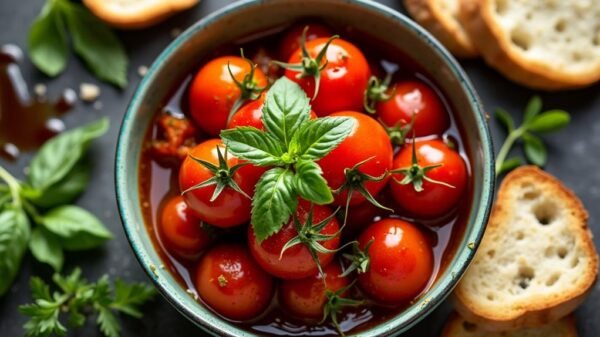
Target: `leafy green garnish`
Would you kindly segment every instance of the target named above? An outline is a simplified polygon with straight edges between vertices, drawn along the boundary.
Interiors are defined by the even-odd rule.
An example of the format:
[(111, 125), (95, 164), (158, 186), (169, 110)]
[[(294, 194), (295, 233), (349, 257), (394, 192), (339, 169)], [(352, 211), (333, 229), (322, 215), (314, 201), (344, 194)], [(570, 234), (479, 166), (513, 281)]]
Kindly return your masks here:
[[(76, 269), (68, 276), (54, 275), (53, 280), (58, 289), (51, 293), (49, 285), (37, 277), (31, 278), (30, 287), (34, 303), (20, 306), (19, 311), (30, 318), (24, 326), (26, 337), (66, 336), (67, 327), (80, 327), (84, 325), (88, 316), (95, 314), (97, 324), (104, 335), (108, 337), (118, 337), (120, 333), (120, 323), (115, 315), (117, 311), (136, 318), (141, 318), (142, 314), (139, 307), (155, 296), (156, 292), (153, 287), (140, 283), (126, 283), (117, 279), (112, 288), (106, 275), (101, 278), (95, 283), (91, 283), (81, 277), (80, 269)], [(65, 316), (69, 316), (64, 323)]]
[(128, 59), (124, 47), (116, 35), (108, 26), (93, 15), (81, 4), (73, 3), (68, 0), (48, 0), (38, 17), (33, 23), (30, 29), (28, 39), (28, 48), (30, 59), (35, 66), (48, 76), (56, 76), (63, 72), (66, 67), (69, 56), (68, 32), (70, 34), (74, 50), (98, 79), (108, 82), (123, 88), (127, 83), (127, 73)]
[(11, 205), (6, 207), (0, 214), (0, 295), (4, 294), (8, 289), (14, 280), (20, 268), (22, 257), (26, 251), (30, 235), (30, 226), (29, 221), (23, 210), (17, 207)]
[(284, 77), (275, 82), (267, 94), (262, 119), (266, 130), (262, 131), (251, 127), (242, 127), (221, 131), (221, 138), (233, 154), (258, 166), (273, 167), (264, 173), (257, 185), (253, 201), (252, 216), (251, 221), (258, 241), (262, 241), (279, 230), (297, 208), (299, 196), (316, 204), (327, 204), (333, 202), (333, 195), (322, 174), (321, 168), (314, 162), (325, 156), (336, 147), (350, 134), (354, 127), (354, 119), (346, 117), (329, 117), (309, 120), (310, 107), (308, 97), (298, 85)]
[(565, 110), (551, 110), (542, 112), (542, 102), (540, 97), (534, 95), (528, 103), (524, 112), (522, 125), (517, 128), (513, 118), (508, 112), (500, 108), (496, 109), (495, 115), (497, 119), (508, 131), (508, 135), (497, 156), (495, 170), (497, 175), (511, 170), (521, 165), (522, 161), (519, 157), (506, 158), (516, 141), (522, 140), (524, 147), (524, 153), (526, 158), (529, 163), (539, 166), (544, 166), (547, 161), (547, 150), (541, 138), (534, 133), (539, 133), (541, 134), (555, 132), (567, 126), (570, 121), (570, 116)]

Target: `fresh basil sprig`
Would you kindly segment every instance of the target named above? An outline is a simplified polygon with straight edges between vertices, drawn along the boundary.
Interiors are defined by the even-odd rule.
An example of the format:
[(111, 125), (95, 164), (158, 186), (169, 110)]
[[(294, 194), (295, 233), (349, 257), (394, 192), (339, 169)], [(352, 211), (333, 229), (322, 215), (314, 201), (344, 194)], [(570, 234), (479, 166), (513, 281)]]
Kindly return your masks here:
[(508, 135), (497, 156), (495, 170), (497, 175), (514, 169), (522, 164), (522, 159), (518, 157), (506, 158), (513, 146), (518, 140), (522, 140), (524, 147), (524, 153), (526, 158), (529, 163), (539, 166), (544, 166), (547, 161), (547, 150), (541, 138), (535, 134), (545, 134), (557, 131), (568, 125), (570, 121), (570, 116), (566, 111), (555, 109), (542, 112), (542, 101), (540, 97), (534, 96), (530, 100), (525, 108), (522, 125), (515, 127), (515, 121), (507, 111), (500, 108), (496, 109), (495, 115), (499, 122), (506, 128)]
[(315, 161), (325, 156), (342, 142), (350, 133), (354, 127), (354, 120), (346, 117), (329, 117), (310, 120), (310, 110), (309, 99), (301, 88), (295, 83), (284, 77), (275, 82), (266, 95), (262, 119), (266, 130), (262, 131), (252, 127), (242, 127), (221, 131), (221, 137), (231, 153), (256, 165), (273, 167), (263, 174), (256, 187), (252, 205), (252, 216), (251, 221), (258, 241), (262, 241), (279, 230), (297, 208), (299, 197), (318, 204), (327, 204), (333, 201), (332, 191), (323, 177), (321, 168)]
[(124, 88), (127, 83), (127, 73), (128, 59), (124, 47), (116, 35), (108, 26), (93, 15), (83, 6), (67, 0), (48, 0), (40, 14), (33, 23), (30, 29), (28, 39), (28, 50), (30, 58), (34, 65), (45, 74), (52, 77), (56, 76), (63, 72), (67, 65), (69, 56), (69, 48), (68, 35), (70, 35), (73, 48), (86, 64), (92, 73), (99, 79)]
[(28, 247), (35, 259), (50, 266), (56, 271), (60, 270), (64, 262), (64, 251), (77, 251), (95, 248), (113, 236), (96, 217), (83, 208), (69, 204), (84, 191), (88, 181), (89, 171), (84, 155), (92, 140), (104, 134), (108, 128), (108, 119), (102, 119), (96, 122), (64, 132), (46, 142), (32, 160), (25, 181), (19, 181), (0, 165), (0, 180), (6, 183), (0, 185), (0, 276), (0, 296), (6, 292), (12, 283), (20, 267), (21, 260)]

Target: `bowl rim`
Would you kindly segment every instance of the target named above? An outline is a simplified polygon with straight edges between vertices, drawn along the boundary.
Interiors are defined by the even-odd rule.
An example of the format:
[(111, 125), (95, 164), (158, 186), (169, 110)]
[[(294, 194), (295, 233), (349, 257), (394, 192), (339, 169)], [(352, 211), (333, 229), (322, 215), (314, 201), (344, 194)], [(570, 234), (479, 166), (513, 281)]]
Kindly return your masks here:
[[(452, 272), (445, 277), (438, 279), (425, 295), (417, 300), (418, 306), (414, 305), (383, 323), (360, 332), (360, 336), (377, 336), (390, 333), (395, 334), (401, 331), (395, 331), (401, 325), (403, 331), (408, 330), (424, 318), (448, 297), (472, 260), (482, 238), (491, 209), (495, 186), (494, 159), (493, 145), (483, 108), (476, 92), (467, 75), (453, 56), (430, 33), (401, 13), (389, 7), (370, 0), (344, 0), (348, 4), (360, 6), (385, 16), (411, 30), (428, 43), (431, 48), (446, 64), (468, 98), (471, 110), (475, 112), (475, 118), (481, 143), (482, 167), (482, 186), (479, 209), (472, 214), (473, 227), (471, 232), (465, 232), (463, 242), (469, 242), (468, 247), (458, 247), (454, 257)], [(242, 0), (223, 7), (195, 22), (166, 47), (155, 60), (137, 87), (124, 115), (118, 135), (115, 159), (115, 187), (118, 210), (127, 239), (140, 265), (166, 300), (185, 317), (207, 332), (224, 336), (255, 336), (251, 332), (238, 328), (234, 323), (216, 324), (193, 308), (178, 300), (176, 295), (169, 290), (170, 286), (164, 277), (158, 277), (156, 267), (151, 264), (141, 238), (137, 233), (139, 227), (135, 222), (134, 211), (126, 207), (128, 181), (125, 172), (126, 163), (131, 162), (129, 155), (130, 136), (134, 127), (132, 120), (142, 104), (149, 87), (162, 66), (179, 47), (207, 26), (226, 17), (232, 12), (254, 6), (259, 6), (266, 2), (274, 2), (278, 0)], [(137, 171), (140, 158), (136, 158), (134, 167)]]

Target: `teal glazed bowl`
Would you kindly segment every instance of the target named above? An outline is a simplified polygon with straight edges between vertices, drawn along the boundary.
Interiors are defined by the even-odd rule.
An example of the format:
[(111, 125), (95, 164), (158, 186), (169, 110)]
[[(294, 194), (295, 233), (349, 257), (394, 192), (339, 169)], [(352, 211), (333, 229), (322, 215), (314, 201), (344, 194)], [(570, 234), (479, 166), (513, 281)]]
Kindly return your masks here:
[(162, 262), (144, 225), (139, 194), (139, 163), (145, 133), (155, 113), (176, 85), (196, 66), (199, 60), (224, 42), (236, 40), (251, 33), (290, 23), (304, 17), (316, 17), (325, 21), (350, 26), (368, 36), (376, 36), (384, 43), (401, 50), (424, 69), (442, 90), (454, 108), (454, 116), (462, 128), (472, 172), (472, 199), (465, 231), (452, 260), (428, 292), (403, 311), (386, 322), (361, 331), (359, 336), (394, 336), (406, 331), (435, 309), (451, 292), (465, 271), (473, 257), (484, 232), (493, 196), (494, 166), (492, 146), (488, 128), (479, 100), (465, 73), (444, 47), (422, 28), (403, 15), (385, 6), (366, 0), (268, 0), (264, 1), (239, 1), (204, 18), (188, 29), (169, 45), (154, 63), (138, 87), (122, 122), (116, 153), (116, 187), (118, 206), (126, 234), (140, 263), (167, 300), (186, 317), (213, 335), (242, 337), (254, 335), (217, 315), (190, 296), (186, 291), (166, 269), (158, 268)]

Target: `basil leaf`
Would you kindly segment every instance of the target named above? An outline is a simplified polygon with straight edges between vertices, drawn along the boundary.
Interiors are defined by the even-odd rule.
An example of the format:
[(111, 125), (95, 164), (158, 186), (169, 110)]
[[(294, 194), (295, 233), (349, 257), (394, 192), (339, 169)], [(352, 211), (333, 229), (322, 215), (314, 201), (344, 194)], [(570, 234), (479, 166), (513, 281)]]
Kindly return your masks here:
[(257, 239), (260, 242), (278, 231), (289, 218), (296, 209), (298, 203), (296, 191), (293, 188), (293, 179), (294, 175), (289, 169), (277, 167), (265, 172), (257, 184), (255, 193), (252, 204), (253, 205), (251, 222)]
[(523, 164), (521, 159), (517, 157), (513, 157), (503, 162), (498, 173), (499, 174), (510, 171)]
[(68, 26), (72, 39), (74, 50), (84, 61), (93, 74), (101, 80), (109, 82), (122, 88), (127, 85), (127, 74), (128, 60), (124, 47), (114, 32), (103, 22), (90, 13), (84, 6), (67, 1), (61, 1), (60, 4)]
[(84, 209), (76, 206), (68, 205), (70, 206), (62, 206), (51, 210), (42, 217), (42, 226), (60, 238), (61, 244), (65, 250), (85, 250), (94, 248), (100, 245), (105, 241), (112, 238), (112, 235), (96, 217)]
[(49, 264), (56, 272), (60, 271), (64, 262), (64, 255), (59, 240), (52, 234), (38, 227), (32, 231), (31, 238), (29, 245), (30, 250), (35, 259), (43, 263)]
[(570, 120), (570, 115), (566, 111), (560, 110), (551, 110), (543, 113), (537, 116), (529, 122), (527, 124), (527, 129), (532, 132), (547, 133), (556, 131), (564, 127), (569, 124)]
[(308, 160), (315, 160), (323, 157), (336, 147), (353, 131), (355, 124), (354, 119), (347, 117), (326, 117), (306, 122), (303, 126), (294, 136), (290, 146), (290, 151), (296, 153), (302, 158)]
[(20, 268), (22, 257), (26, 251), (30, 234), (30, 225), (27, 217), (23, 210), (9, 207), (0, 213), (0, 296), (6, 293), (13, 282)]
[(524, 123), (528, 123), (529, 122), (541, 112), (542, 106), (542, 101), (540, 97), (538, 96), (533, 96), (528, 103), (525, 109), (524, 114), (524, 120), (523, 118)]
[(240, 127), (233, 129), (229, 129), (221, 131), (220, 135), (224, 143), (227, 147), (229, 151), (238, 157), (249, 161), (260, 166), (265, 166), (276, 165), (282, 163), (281, 157), (283, 152), (277, 140), (262, 131), (252, 127)]
[(53, 77), (63, 72), (67, 64), (69, 50), (65, 30), (65, 26), (58, 8), (52, 2), (48, 2), (43, 8), (40, 14), (35, 20), (31, 26), (28, 36), (28, 50), (29, 56), (33, 64), (46, 75)]
[(90, 175), (88, 166), (82, 162), (78, 162), (64, 178), (43, 190), (36, 190), (26, 186), (22, 186), (22, 193), (24, 197), (38, 207), (46, 209), (70, 203), (83, 193), (89, 181)]
[(296, 173), (293, 180), (294, 186), (295, 189), (300, 196), (305, 199), (321, 205), (331, 203), (334, 199), (331, 191), (322, 175), (322, 170), (320, 166), (313, 161), (300, 160), (295, 166)]
[(535, 165), (540, 166), (544, 166), (547, 161), (547, 151), (545, 146), (541, 140), (537, 137), (526, 132), (523, 136), (524, 144), (524, 151), (528, 161)]
[(268, 133), (270, 133), (286, 147), (290, 144), (292, 136), (309, 117), (310, 109), (309, 100), (304, 91), (295, 83), (285, 77), (282, 77), (276, 81), (267, 93), (263, 110), (263, 123)]
[(498, 107), (495, 111), (495, 116), (498, 121), (506, 128), (509, 133), (513, 131), (515, 129), (515, 125), (514, 121), (512, 117), (506, 110), (499, 108)]
[(36, 189), (44, 190), (65, 178), (65, 177), (80, 160), (93, 139), (99, 137), (107, 131), (108, 127), (108, 120), (104, 118), (84, 126), (67, 131), (52, 138), (43, 145), (31, 162), (28, 174), (28, 180), (31, 186)]

